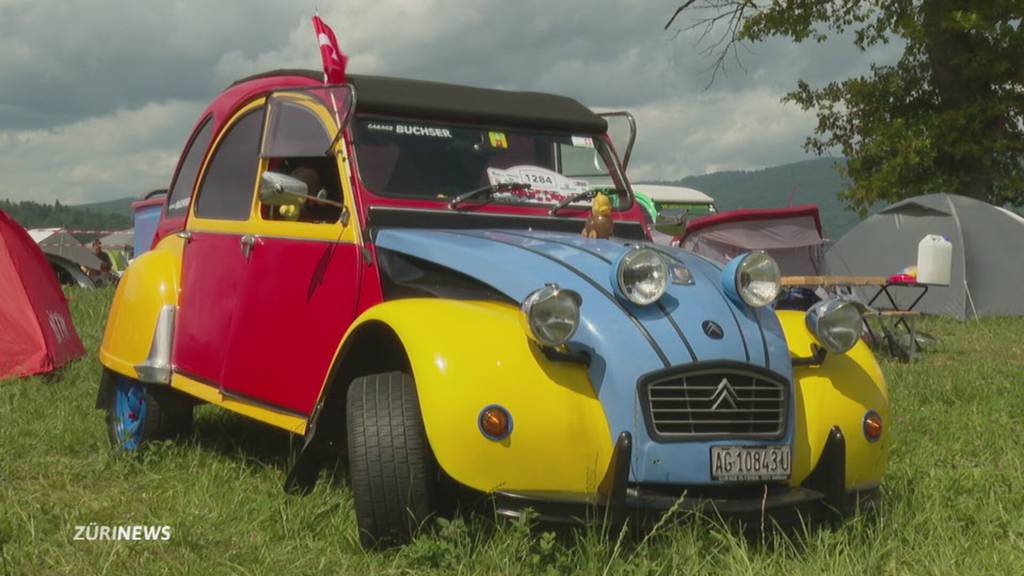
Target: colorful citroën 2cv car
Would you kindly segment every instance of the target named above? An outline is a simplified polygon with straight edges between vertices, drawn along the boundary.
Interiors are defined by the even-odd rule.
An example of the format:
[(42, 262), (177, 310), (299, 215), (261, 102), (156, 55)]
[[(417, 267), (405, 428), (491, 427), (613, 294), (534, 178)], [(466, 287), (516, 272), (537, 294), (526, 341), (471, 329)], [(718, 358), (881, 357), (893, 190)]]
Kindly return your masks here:
[(96, 406), (106, 411), (111, 443), (125, 451), (190, 429), (194, 406), (206, 402), (305, 437), (285, 485), (290, 492), (310, 489), (329, 455), (346, 457), (360, 537), (366, 546), (402, 543), (425, 518), (442, 510), (442, 492), (484, 494), (500, 515), (517, 516), (530, 507), (544, 520), (623, 518), (681, 507), (742, 516), (842, 513), (875, 500), (887, 459), (889, 402), (883, 375), (860, 336), (860, 313), (852, 303), (830, 298), (803, 312), (773, 308), (780, 284), (778, 265), (765, 252), (742, 253), (722, 267), (685, 250), (651, 243), (648, 225), (624, 175), (632, 140), (616, 151), (608, 125), (634, 127), (628, 114), (599, 115), (569, 97), (370, 76), (353, 76), (343, 85), (325, 85), (319, 72), (277, 71), (239, 81), (214, 99), (198, 120), (178, 163), (152, 248), (130, 265), (118, 286), (100, 352), (103, 372)]

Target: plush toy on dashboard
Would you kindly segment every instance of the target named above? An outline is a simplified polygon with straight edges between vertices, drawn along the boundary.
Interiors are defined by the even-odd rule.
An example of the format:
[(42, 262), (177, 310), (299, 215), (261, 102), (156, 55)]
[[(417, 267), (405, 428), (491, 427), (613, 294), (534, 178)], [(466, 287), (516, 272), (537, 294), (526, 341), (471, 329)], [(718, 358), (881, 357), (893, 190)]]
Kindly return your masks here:
[(606, 195), (599, 193), (594, 198), (592, 204), (592, 213), (587, 219), (581, 235), (588, 238), (607, 238), (612, 235), (614, 223), (611, 217), (611, 201)]

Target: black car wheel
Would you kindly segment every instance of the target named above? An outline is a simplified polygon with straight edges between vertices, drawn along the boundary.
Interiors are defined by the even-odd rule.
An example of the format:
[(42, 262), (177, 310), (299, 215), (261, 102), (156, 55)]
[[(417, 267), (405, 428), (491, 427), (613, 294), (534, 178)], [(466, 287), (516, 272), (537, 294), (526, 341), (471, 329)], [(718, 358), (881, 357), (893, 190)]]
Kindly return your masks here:
[(193, 418), (193, 405), (187, 398), (172, 390), (150, 386), (136, 380), (121, 376), (112, 383), (114, 388), (109, 395), (109, 402), (106, 418), (108, 438), (115, 448), (126, 451), (134, 451), (140, 449), (147, 441), (165, 439), (188, 433), (191, 429)]
[(402, 372), (390, 372), (359, 377), (352, 381), (347, 393), (346, 418), (350, 479), (361, 543), (367, 547), (381, 547), (406, 543), (418, 527), (436, 510), (438, 485), (437, 466), (427, 441), (413, 378)]

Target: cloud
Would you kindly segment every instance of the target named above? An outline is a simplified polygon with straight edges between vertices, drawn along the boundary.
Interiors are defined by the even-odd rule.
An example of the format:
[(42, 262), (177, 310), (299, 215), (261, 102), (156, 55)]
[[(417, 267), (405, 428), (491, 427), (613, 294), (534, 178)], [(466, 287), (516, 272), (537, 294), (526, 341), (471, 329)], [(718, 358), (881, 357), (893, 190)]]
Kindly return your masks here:
[[(773, 40), (741, 49), (742, 69), (731, 63), (727, 74), (708, 87), (710, 60), (700, 54), (695, 35), (661, 30), (678, 1), (579, 0), (574, 2), (473, 0), (341, 0), (321, 7), (321, 16), (335, 29), (353, 71), (514, 89), (548, 91), (572, 96), (593, 107), (634, 110), (641, 124), (632, 173), (639, 178), (672, 178), (722, 167), (754, 168), (805, 158), (800, 146), (813, 125), (813, 117), (778, 101), (801, 77), (818, 84), (866, 71), (869, 61), (894, 57), (900, 46), (883, 46), (868, 54), (859, 53), (846, 38), (820, 45)], [(100, 200), (166, 185), (174, 159), (200, 109), (232, 80), (274, 68), (320, 68), (319, 55), (310, 21), (316, 1), (230, 0), (214, 3), (183, 0), (124, 2), (113, 0), (0, 0), (0, 149), (7, 157), (0, 160), (8, 179), (18, 181), (19, 197)], [(130, 184), (114, 176), (107, 166), (118, 163), (131, 173)], [(76, 138), (105, 145), (75, 146)], [(32, 144), (11, 144), (27, 136)]]
[(644, 105), (634, 110), (637, 120), (639, 137), (629, 170), (630, 177), (635, 180), (672, 180), (688, 175), (724, 170), (760, 168), (803, 159), (805, 155), (801, 148), (802, 141), (815, 124), (814, 116), (778, 102), (777, 94), (769, 89), (757, 88), (738, 92), (703, 95), (696, 99), (684, 98)]
[(257, 6), (242, 0), (212, 2), (91, 0), (87, 2), (69, 0), (17, 1), (4, 0), (0, 7), (0, 98), (0, 128), (46, 127), (91, 116), (99, 116), (124, 107), (138, 107), (152, 101), (210, 99), (224, 86), (223, 79), (210, 74), (222, 54), (230, 49), (253, 55), (281, 42), (281, 31), (293, 28), (300, 20), (303, 12), (287, 3), (266, 1)]
[(201, 111), (201, 106), (191, 102), (173, 100), (147, 104), (139, 108), (119, 110), (105, 116), (88, 119), (49, 129), (0, 130), (0, 174), (6, 175), (2, 196), (16, 200), (51, 201), (58, 198), (66, 204), (141, 195), (153, 189), (167, 187), (179, 153), (196, 118)]

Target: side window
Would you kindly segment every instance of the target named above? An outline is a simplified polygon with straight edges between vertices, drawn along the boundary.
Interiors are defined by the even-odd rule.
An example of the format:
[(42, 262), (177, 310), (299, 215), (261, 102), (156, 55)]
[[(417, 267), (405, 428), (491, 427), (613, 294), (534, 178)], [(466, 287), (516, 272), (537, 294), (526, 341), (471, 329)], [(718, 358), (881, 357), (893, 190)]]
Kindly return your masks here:
[(261, 217), (265, 220), (278, 220), (314, 223), (333, 223), (339, 221), (342, 209), (335, 204), (343, 202), (336, 157), (328, 153), (334, 134), (311, 109), (292, 100), (316, 101), (301, 93), (273, 94), (269, 100), (266, 126), (260, 155), (268, 160), (267, 167), (268, 171), (284, 174), (303, 182), (310, 196), (334, 203), (318, 202), (311, 199), (289, 198), (282, 204), (270, 204), (261, 202), (259, 206)]
[[(342, 193), (336, 160), (330, 156), (313, 157), (269, 158), (268, 171), (284, 174), (303, 182), (310, 196), (336, 203), (342, 203)], [(341, 208), (335, 205), (311, 200), (296, 199), (283, 204), (270, 204), (261, 202), (259, 206), (261, 217), (265, 220), (273, 220), (296, 221), (312, 223), (334, 223), (338, 221), (342, 212)]]
[(210, 142), (212, 133), (212, 121), (209, 116), (203, 123), (192, 139), (187, 145), (183, 160), (172, 184), (167, 203), (167, 217), (179, 217), (185, 215), (189, 204), (189, 200), (204, 156)]
[(558, 145), (561, 167), (560, 172), (565, 175), (573, 177), (603, 176), (607, 177), (608, 171), (596, 148), (592, 146), (586, 147), (563, 143)]
[(254, 191), (259, 161), (260, 132), (262, 120), (262, 108), (257, 108), (247, 113), (231, 127), (226, 135), (220, 140), (206, 171), (199, 189), (195, 213), (198, 217), (234, 220), (244, 220), (248, 218)]
[(274, 157), (325, 156), (332, 142), (332, 136), (317, 116), (310, 110), (294, 103), (288, 102), (276, 97), (272, 97), (268, 124), (261, 154), (265, 157)]

